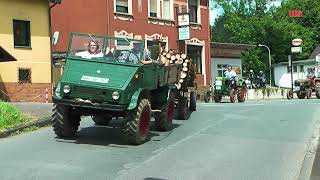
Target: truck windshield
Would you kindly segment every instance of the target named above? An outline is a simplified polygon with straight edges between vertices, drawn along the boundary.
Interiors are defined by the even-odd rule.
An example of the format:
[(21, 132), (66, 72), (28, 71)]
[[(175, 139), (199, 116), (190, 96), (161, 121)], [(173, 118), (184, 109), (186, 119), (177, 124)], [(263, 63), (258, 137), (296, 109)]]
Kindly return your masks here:
[(107, 37), (99, 36), (99, 37), (91, 35), (78, 35), (74, 34), (72, 37), (70, 46), (68, 56), (74, 59), (94, 59), (103, 61), (107, 62), (111, 62), (131, 64), (140, 64), (141, 60), (145, 54), (143, 41), (139, 40), (129, 39), (125, 38)]

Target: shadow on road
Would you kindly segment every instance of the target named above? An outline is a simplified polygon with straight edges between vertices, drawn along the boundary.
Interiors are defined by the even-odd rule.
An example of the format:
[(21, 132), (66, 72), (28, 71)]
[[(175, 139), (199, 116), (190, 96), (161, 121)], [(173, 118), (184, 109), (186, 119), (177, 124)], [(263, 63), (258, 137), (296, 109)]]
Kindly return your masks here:
[(157, 178), (147, 177), (149, 178), (144, 178), (144, 180), (168, 180), (166, 179)]
[[(121, 148), (128, 148), (130, 145), (126, 143), (126, 142), (123, 137), (121, 132), (122, 128), (122, 123), (120, 122), (111, 122), (109, 126), (98, 126), (96, 125), (88, 127), (84, 127), (79, 131), (78, 132), (75, 138), (71, 139), (63, 139), (56, 137), (57, 141), (66, 143), (85, 144), (114, 147)], [(154, 131), (155, 130), (155, 126), (153, 121), (152, 120), (149, 135), (149, 140), (155, 141), (157, 140), (153, 140), (153, 137), (160, 136), (162, 132)], [(180, 124), (173, 124), (173, 129), (177, 128)]]

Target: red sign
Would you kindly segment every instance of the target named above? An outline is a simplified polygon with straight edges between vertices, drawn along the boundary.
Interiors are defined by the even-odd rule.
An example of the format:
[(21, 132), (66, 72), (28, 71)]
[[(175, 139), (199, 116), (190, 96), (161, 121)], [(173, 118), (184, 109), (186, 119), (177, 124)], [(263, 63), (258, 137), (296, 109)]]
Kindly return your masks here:
[(291, 12), (289, 13), (290, 17), (302, 17), (303, 16), (303, 12), (302, 11), (298, 11), (297, 10), (293, 11), (289, 11)]

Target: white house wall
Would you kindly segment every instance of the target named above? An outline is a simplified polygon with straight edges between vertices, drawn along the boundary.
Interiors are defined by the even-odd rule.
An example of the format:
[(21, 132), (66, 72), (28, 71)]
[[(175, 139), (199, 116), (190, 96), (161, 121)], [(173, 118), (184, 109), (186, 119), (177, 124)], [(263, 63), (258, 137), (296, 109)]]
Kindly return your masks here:
[(217, 69), (217, 65), (220, 64), (228, 64), (240, 66), (241, 70), (241, 74), (242, 72), (242, 66), (241, 59), (231, 58), (211, 58), (211, 68), (212, 80), (214, 80), (217, 76), (218, 72)]

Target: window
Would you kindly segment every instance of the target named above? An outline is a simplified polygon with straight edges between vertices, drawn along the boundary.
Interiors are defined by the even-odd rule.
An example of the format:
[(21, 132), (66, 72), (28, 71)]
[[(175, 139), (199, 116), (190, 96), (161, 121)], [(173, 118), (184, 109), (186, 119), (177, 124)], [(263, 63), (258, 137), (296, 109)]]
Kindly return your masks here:
[(13, 19), (13, 24), (14, 42), (14, 46), (17, 47), (31, 47), (30, 36), (30, 21), (14, 20)]
[(18, 71), (19, 78), (18, 76), (19, 80), (19, 83), (31, 83), (31, 69), (29, 68), (19, 68), (18, 70), (19, 72)]
[(297, 72), (298, 68), (297, 66), (293, 66), (293, 72)]
[(303, 74), (304, 70), (304, 65), (300, 65), (300, 72), (302, 72)]
[(190, 22), (192, 22), (197, 23), (198, 21), (198, 0), (190, 0), (188, 1), (190, 16)]
[(217, 67), (217, 73), (218, 71), (217, 77), (224, 77), (224, 72), (227, 71), (227, 66), (229, 65), (225, 64), (218, 64)]
[(129, 13), (129, 7), (128, 9), (129, 5), (128, 0), (116, 0), (116, 12), (125, 13)]
[(287, 73), (291, 73), (291, 67), (289, 66), (287, 66)]
[(168, 19), (173, 19), (172, 14), (173, 16), (173, 5), (172, 0), (163, 0), (162, 3), (162, 17)]
[(149, 16), (152, 17), (158, 17), (158, 0), (149, 0)]
[(197, 74), (202, 74), (202, 46), (200, 46), (188, 45), (187, 48), (187, 55), (192, 58), (193, 63), (197, 66), (196, 67)]

